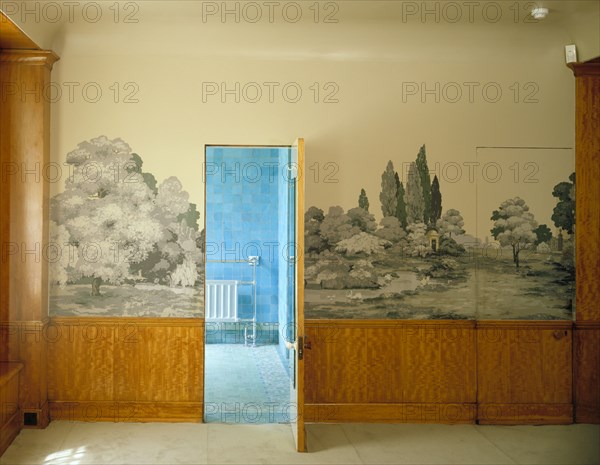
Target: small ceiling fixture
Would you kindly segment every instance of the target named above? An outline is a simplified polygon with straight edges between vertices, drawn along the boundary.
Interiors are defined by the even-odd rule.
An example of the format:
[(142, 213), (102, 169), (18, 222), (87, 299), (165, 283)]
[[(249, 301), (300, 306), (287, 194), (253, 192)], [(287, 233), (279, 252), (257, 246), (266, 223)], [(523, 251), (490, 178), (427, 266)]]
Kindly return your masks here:
[(546, 18), (549, 12), (548, 8), (542, 7), (536, 7), (532, 9), (531, 14), (534, 19), (538, 20)]

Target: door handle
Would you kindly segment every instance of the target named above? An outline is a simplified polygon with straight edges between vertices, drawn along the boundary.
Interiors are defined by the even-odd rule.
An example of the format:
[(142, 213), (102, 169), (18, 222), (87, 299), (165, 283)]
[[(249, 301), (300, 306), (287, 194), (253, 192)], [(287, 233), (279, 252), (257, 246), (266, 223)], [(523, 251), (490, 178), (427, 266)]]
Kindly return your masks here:
[(301, 335), (295, 342), (285, 341), (286, 349), (296, 351), (298, 355), (298, 360), (303, 360), (304, 349), (311, 349), (311, 344), (308, 340), (305, 344), (304, 339)]

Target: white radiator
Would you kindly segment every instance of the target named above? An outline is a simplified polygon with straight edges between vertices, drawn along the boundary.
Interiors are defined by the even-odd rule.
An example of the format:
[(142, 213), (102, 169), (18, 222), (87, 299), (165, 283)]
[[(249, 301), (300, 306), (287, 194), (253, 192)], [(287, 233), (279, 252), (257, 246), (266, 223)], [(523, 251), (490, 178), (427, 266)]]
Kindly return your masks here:
[(205, 321), (236, 322), (238, 317), (238, 287), (239, 281), (231, 280), (206, 280), (205, 311)]

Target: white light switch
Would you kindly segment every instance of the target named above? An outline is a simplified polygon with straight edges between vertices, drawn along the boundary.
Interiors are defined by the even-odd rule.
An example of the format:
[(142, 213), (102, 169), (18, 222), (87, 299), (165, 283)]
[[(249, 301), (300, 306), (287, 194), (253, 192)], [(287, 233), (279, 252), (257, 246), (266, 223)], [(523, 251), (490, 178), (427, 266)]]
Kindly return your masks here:
[(567, 63), (577, 62), (577, 57), (576, 46), (574, 45), (566, 45), (568, 46), (565, 46), (566, 64)]

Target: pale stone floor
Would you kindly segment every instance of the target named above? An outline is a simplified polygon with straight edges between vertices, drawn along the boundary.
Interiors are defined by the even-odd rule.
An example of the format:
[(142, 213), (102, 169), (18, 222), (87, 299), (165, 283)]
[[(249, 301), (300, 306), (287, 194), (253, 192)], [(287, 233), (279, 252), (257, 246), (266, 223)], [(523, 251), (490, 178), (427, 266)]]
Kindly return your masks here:
[(0, 460), (0, 464), (177, 464), (411, 464), (553, 464), (600, 464), (600, 425), (539, 426), (415, 425), (320, 424), (307, 426), (309, 454), (295, 453), (291, 426), (286, 424), (231, 424), (87, 423), (58, 421), (50, 424), (46, 430), (23, 430)]

